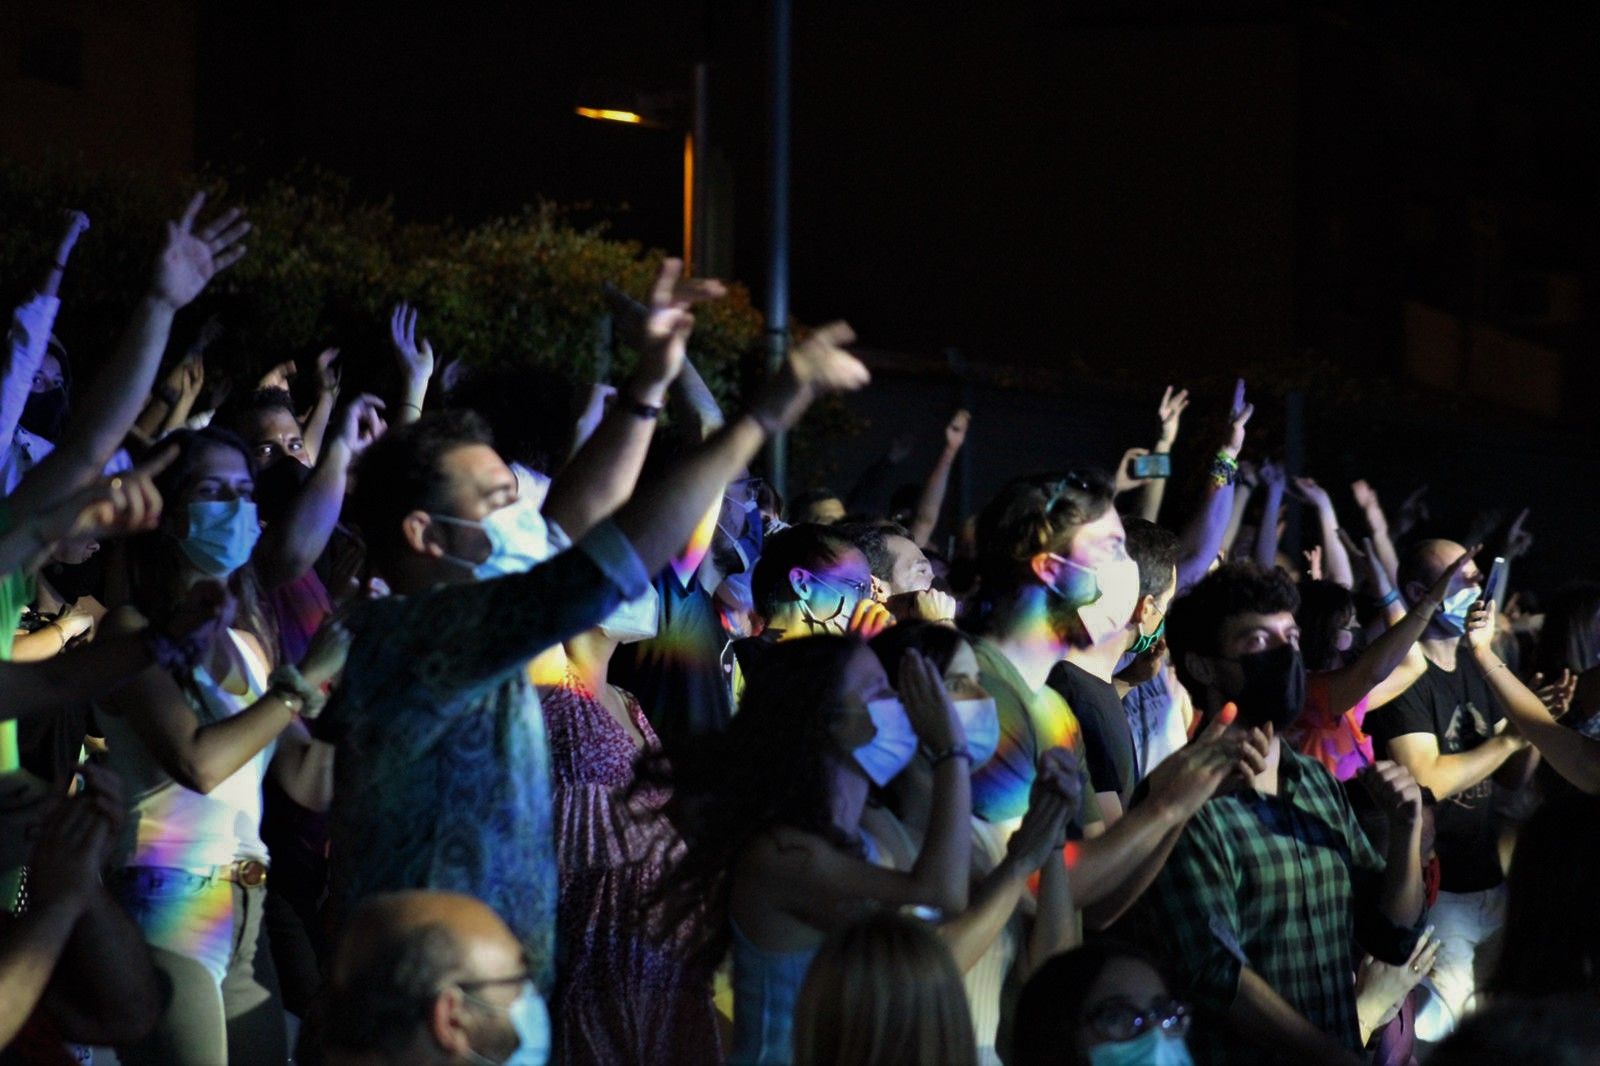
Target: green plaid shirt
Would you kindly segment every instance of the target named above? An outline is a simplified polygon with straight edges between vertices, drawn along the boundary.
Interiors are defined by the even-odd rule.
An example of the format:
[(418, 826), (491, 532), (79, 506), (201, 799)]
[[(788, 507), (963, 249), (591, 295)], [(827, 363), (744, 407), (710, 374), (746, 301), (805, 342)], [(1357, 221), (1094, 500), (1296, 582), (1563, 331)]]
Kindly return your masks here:
[(1233, 1001), (1246, 965), (1311, 1022), (1354, 1051), (1361, 1051), (1354, 993), (1355, 942), (1385, 962), (1404, 963), (1419, 931), (1394, 926), (1379, 908), (1384, 863), (1359, 827), (1338, 784), (1323, 766), (1281, 745), (1278, 796), (1246, 790), (1213, 798), (1191, 820), (1134, 919), (1141, 941), (1167, 961), (1182, 993), (1198, 1008), (1189, 1043), (1197, 1063), (1257, 1063), (1262, 1054), (1228, 1032), (1221, 1015)]

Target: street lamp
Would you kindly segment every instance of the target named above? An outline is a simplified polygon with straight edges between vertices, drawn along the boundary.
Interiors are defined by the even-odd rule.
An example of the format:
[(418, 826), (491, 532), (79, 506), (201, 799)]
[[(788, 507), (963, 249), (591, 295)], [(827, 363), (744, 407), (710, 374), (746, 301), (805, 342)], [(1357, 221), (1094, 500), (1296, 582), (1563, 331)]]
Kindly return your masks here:
[[(574, 113), (583, 118), (661, 129), (684, 128), (683, 158), (682, 251), (686, 274), (702, 273), (708, 266), (705, 227), (705, 207), (706, 187), (704, 157), (707, 134), (707, 69), (705, 63), (696, 63), (687, 100), (680, 91), (654, 95), (619, 93), (614, 86), (591, 82), (579, 88), (583, 103), (574, 108)], [(689, 111), (686, 123), (682, 112), (686, 101)]]

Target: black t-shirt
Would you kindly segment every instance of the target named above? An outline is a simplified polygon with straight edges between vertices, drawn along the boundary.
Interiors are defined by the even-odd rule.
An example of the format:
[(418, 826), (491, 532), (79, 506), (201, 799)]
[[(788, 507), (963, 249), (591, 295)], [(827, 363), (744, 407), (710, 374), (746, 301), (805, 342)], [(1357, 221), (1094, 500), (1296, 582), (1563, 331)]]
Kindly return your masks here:
[(1137, 779), (1136, 753), (1131, 728), (1114, 685), (1098, 678), (1072, 663), (1063, 661), (1055, 665), (1046, 683), (1066, 700), (1081, 727), (1089, 773), (1093, 788), (1097, 793), (1116, 792), (1125, 811), (1128, 807)]
[(714, 600), (693, 576), (685, 586), (668, 567), (653, 582), (659, 596), (658, 635), (652, 639), (618, 647), (610, 667), (610, 682), (634, 694), (669, 755), (698, 738), (723, 732), (731, 717), (729, 682), (721, 657), (728, 639)]
[[(1362, 729), (1373, 739), (1376, 756), (1389, 759), (1389, 741), (1408, 734), (1430, 734), (1436, 737), (1441, 756), (1471, 751), (1493, 737), (1504, 715), (1479, 666), (1466, 655), (1459, 657), (1456, 672), (1445, 671), (1430, 661), (1425, 674), (1409, 689), (1387, 705), (1368, 712)], [(1435, 811), (1442, 891), (1465, 893), (1493, 888), (1503, 881), (1496, 830), (1492, 818), (1492, 782), (1488, 778), (1448, 798), (1440, 799)]]

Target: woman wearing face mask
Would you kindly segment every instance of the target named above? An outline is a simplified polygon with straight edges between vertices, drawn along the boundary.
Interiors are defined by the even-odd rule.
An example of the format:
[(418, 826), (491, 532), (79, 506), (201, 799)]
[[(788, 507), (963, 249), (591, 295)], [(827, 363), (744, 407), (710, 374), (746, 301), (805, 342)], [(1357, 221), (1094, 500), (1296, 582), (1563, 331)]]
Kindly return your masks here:
[[(1354, 600), (1349, 590), (1330, 581), (1301, 581), (1301, 604), (1295, 619), (1301, 630), (1301, 649), (1307, 670), (1304, 710), (1285, 733), (1284, 739), (1302, 754), (1321, 762), (1339, 781), (1348, 780), (1375, 762), (1372, 742), (1362, 729), (1368, 713), (1404, 693), (1426, 672), (1427, 662), (1417, 645), (1443, 603), (1451, 581), (1477, 550), (1471, 549), (1446, 568), (1425, 596), (1360, 653), (1352, 655), (1356, 625)], [(1467, 596), (1476, 595), (1476, 589), (1465, 589)]]
[[(1049, 751), (1035, 781), (1035, 792), (1018, 831), (1004, 844), (982, 819), (972, 818), (971, 904), (965, 913), (937, 927), (962, 974), (977, 1040), (978, 1062), (999, 1064), (1002, 989), (1015, 971), (1023, 980), (1034, 964), (1077, 943), (1077, 919), (1068, 888), (1062, 853), (1067, 823), (1077, 812), (1081, 786), (1076, 767), (1064, 749)], [(1000, 737), (994, 700), (980, 685), (977, 659), (967, 637), (952, 627), (934, 622), (900, 623), (873, 640), (871, 646), (888, 672), (894, 674), (908, 651), (920, 652), (941, 671), (947, 692), (961, 718), (976, 771), (994, 754)], [(890, 784), (889, 793), (915, 853), (925, 836), (932, 797), (931, 767), (920, 755)], [(1025, 891), (1030, 879), (1039, 876), (1037, 901)]]
[[(733, 941), (734, 1031), (730, 1063), (789, 1063), (792, 1055), (790, 1033), (796, 995), (810, 960), (828, 932), (873, 906), (925, 906), (953, 916), (966, 908), (969, 859), (969, 751), (958, 716), (934, 667), (914, 651), (903, 659), (898, 699), (877, 659), (859, 642), (837, 637), (820, 637), (777, 644), (750, 680), (739, 712), (723, 735), (678, 756), (673, 810), (689, 847), (665, 884), (670, 921), (708, 912), (695, 931), (698, 955), (714, 964)], [(872, 782), (856, 753), (875, 738), (874, 721), (902, 711), (934, 767), (933, 801), (925, 843), (911, 870), (901, 872), (875, 865), (861, 834), (861, 817)], [(665, 772), (658, 760), (647, 772), (653, 778)]]
[(336, 625), (324, 628), (298, 668), (275, 665), (276, 646), (249, 560), (260, 533), (252, 500), (253, 478), (245, 444), (222, 430), (174, 433), (179, 456), (156, 482), (167, 504), (159, 529), (129, 544), (132, 603), (107, 615), (106, 632), (134, 630), (202, 581), (223, 581), (238, 604), (229, 627), (199, 663), (152, 667), (100, 705), (112, 765), (127, 782), (132, 808), (115, 891), (145, 932), (157, 964), (174, 991), (154, 1034), (136, 1046), (119, 1049), (123, 1063), (199, 1064), (281, 1063), (287, 1056), (283, 1015), (261, 921), (268, 856), (259, 836), (262, 784), (269, 769), (286, 792), (305, 807), (325, 809), (331, 794), (332, 749), (311, 740), (301, 719), (321, 710), (322, 688), (341, 667), (348, 639)]
[(662, 748), (637, 699), (608, 682), (608, 666), (618, 646), (654, 637), (659, 614), (655, 588), (644, 596), (622, 604), (599, 626), (567, 641), (565, 681), (542, 696), (552, 769), (552, 807), (559, 880), (557, 907), (557, 956), (560, 960), (552, 1004), (555, 1060), (575, 1066), (678, 1061), (715, 1062), (722, 1057), (710, 991), (712, 969), (693, 963), (687, 947), (693, 928), (685, 924), (659, 940), (643, 935), (642, 914), (658, 889), (665, 864), (682, 853), (681, 841), (662, 811), (672, 792), (661, 782), (633, 788), (637, 760), (659, 756)]
[(1148, 957), (1133, 948), (1111, 942), (1097, 942), (1054, 957), (1036, 972), (1023, 990), (1017, 1009), (1015, 1066), (1191, 1066), (1192, 1060), (1184, 1040), (1190, 1022), (1188, 1008), (1173, 996), (1166, 981)]

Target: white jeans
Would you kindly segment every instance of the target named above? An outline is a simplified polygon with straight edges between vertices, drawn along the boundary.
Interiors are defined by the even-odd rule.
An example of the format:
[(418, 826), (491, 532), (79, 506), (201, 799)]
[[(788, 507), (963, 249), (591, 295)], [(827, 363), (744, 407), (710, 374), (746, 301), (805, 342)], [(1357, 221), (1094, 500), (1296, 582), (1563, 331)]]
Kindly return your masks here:
[(1432, 993), (1416, 1015), (1416, 1037), (1431, 1044), (1443, 1040), (1475, 1006), (1477, 988), (1498, 954), (1501, 930), (1506, 914), (1506, 889), (1504, 885), (1474, 893), (1440, 893), (1428, 917), (1440, 946), (1431, 979), (1425, 982)]

